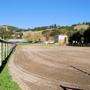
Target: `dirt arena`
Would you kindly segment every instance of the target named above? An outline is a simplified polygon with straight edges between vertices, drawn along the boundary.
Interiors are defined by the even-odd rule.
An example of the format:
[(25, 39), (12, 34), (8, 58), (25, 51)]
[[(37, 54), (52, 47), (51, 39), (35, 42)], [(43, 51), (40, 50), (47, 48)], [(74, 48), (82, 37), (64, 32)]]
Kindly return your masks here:
[[(77, 90), (81, 89), (86, 90), (90, 90), (90, 47), (79, 47), (61, 46), (18, 46), (15, 51), (10, 60), (8, 66), (9, 67), (9, 71), (14, 81), (19, 85), (22, 90), (72, 90), (70, 89), (69, 88), (78, 88), (76, 89), (71, 89), (73, 90)], [(60, 86), (62, 85), (63, 87)], [(68, 88), (66, 88), (67, 86)]]

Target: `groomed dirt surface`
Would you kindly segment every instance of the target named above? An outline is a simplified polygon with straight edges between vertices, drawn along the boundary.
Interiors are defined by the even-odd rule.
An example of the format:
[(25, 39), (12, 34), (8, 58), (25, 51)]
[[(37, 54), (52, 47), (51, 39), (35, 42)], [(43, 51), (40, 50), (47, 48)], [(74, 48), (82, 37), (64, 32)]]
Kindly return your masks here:
[[(10, 60), (8, 65), (9, 69), (9, 71), (14, 81), (19, 85), (22, 90), (66, 90), (59, 86), (61, 85), (65, 87), (77, 88), (79, 89), (90, 90), (90, 47), (78, 47), (60, 46), (18, 46), (15, 51)], [(65, 89), (70, 90), (72, 89), (67, 89), (67, 88)]]

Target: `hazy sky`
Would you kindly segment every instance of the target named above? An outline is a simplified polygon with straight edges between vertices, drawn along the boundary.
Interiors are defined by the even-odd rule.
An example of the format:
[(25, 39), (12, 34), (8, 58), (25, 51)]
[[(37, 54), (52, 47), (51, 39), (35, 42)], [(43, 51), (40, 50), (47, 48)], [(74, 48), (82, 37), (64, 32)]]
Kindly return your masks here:
[(48, 26), (54, 24), (61, 25), (59, 26), (64, 26), (69, 25), (69, 26), (73, 24), (77, 24), (78, 22), (82, 23), (83, 22), (90, 22), (90, 0), (0, 0), (0, 25), (10, 25), (21, 28), (32, 28), (40, 26)]

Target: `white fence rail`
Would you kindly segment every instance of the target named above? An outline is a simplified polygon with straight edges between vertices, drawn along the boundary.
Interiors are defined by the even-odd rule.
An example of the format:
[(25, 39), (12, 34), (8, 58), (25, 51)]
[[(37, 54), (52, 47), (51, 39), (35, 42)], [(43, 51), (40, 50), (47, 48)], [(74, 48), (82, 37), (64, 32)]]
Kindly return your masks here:
[(2, 40), (0, 40), (0, 66), (2, 66), (2, 62), (7, 58), (16, 45), (17, 44), (13, 43), (6, 42)]

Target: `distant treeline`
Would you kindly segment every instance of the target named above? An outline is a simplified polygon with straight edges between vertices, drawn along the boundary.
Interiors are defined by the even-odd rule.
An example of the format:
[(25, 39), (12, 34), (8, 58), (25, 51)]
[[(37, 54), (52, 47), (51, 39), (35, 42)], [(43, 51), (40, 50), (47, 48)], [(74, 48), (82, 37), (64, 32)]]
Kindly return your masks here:
[(86, 29), (87, 30), (81, 29), (77, 31), (74, 31), (70, 37), (69, 38), (69, 43), (72, 44), (74, 43), (79, 44), (84, 44), (82, 43), (87, 44), (89, 44), (90, 42), (90, 27)]
[[(22, 38), (23, 32), (32, 31), (41, 31), (43, 36), (46, 37), (47, 40), (50, 38), (54, 39), (55, 36), (61, 34), (66, 34), (68, 37), (69, 43), (73, 43), (73, 41), (80, 43), (83, 41), (85, 43), (90, 43), (90, 28), (84, 29), (86, 28), (82, 28), (83, 25), (86, 25), (90, 26), (90, 22), (84, 22), (82, 23), (74, 24), (70, 26), (60, 26), (56, 24), (51, 25), (47, 26), (36, 27), (32, 29), (31, 28), (25, 29), (18, 28), (13, 26), (6, 25), (0, 26), (0, 37), (6, 39), (13, 38), (17, 38), (15, 39), (20, 38)], [(80, 28), (81, 29), (76, 29), (73, 27), (79, 26), (77, 25), (82, 25)]]

